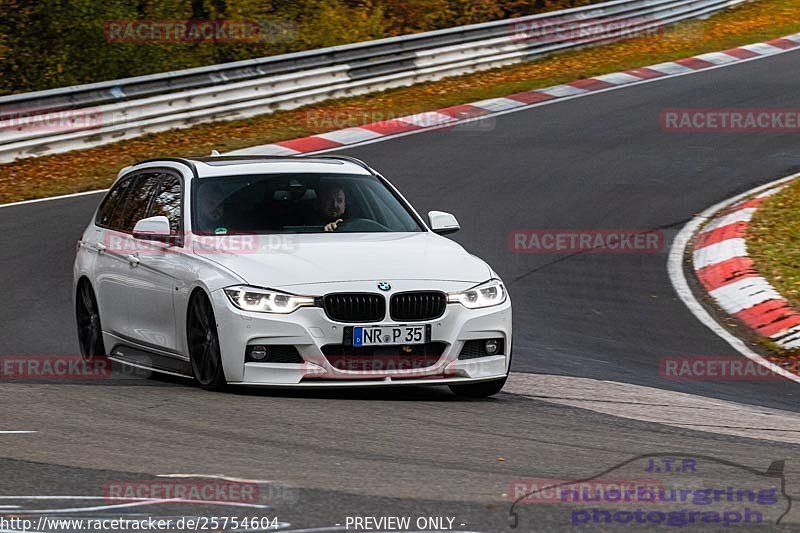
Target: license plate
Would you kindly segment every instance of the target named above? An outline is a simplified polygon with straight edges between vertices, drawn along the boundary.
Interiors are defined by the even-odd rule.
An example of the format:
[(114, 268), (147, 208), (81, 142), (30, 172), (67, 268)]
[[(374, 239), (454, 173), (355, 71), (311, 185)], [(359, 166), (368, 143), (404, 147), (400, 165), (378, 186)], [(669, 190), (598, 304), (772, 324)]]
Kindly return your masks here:
[(405, 326), (402, 325), (398, 326), (383, 326), (361, 327), (353, 327), (352, 345), (356, 347), (366, 346), (391, 345), (401, 345), (424, 344), (428, 336), (428, 325), (423, 325)]

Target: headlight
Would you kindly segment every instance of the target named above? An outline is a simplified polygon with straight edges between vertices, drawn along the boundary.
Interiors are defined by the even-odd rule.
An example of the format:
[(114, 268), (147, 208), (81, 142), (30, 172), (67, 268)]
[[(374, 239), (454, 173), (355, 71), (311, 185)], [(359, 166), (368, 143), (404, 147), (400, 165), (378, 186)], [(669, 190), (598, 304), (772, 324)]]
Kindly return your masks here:
[(225, 293), (234, 306), (245, 311), (288, 314), (303, 306), (313, 306), (315, 302), (315, 297), (299, 296), (265, 289), (243, 286), (224, 288)]
[(462, 292), (448, 293), (448, 303), (460, 303), (468, 308), (473, 309), (488, 307), (501, 304), (506, 301), (507, 295), (503, 283), (496, 278), (470, 289)]

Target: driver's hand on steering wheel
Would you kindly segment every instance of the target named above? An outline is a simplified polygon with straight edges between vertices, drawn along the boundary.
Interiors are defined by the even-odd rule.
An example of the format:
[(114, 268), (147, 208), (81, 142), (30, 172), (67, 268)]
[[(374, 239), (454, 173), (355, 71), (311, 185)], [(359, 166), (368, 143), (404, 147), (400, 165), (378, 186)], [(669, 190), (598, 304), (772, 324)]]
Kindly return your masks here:
[(338, 219), (334, 221), (329, 223), (324, 226), (324, 231), (327, 232), (331, 232), (336, 230), (338, 226), (338, 224), (342, 222), (344, 220), (340, 219)]

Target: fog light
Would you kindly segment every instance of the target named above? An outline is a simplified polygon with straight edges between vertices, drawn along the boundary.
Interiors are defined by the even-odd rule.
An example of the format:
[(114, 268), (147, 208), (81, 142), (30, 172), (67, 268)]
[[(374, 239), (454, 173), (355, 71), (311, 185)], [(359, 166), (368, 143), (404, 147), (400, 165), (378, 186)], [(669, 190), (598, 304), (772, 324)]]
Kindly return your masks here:
[(251, 348), (250, 354), (250, 358), (256, 361), (261, 361), (267, 357), (267, 347), (262, 345), (256, 345)]
[(488, 355), (493, 355), (497, 353), (499, 347), (498, 343), (496, 339), (490, 339), (485, 342), (484, 349)]

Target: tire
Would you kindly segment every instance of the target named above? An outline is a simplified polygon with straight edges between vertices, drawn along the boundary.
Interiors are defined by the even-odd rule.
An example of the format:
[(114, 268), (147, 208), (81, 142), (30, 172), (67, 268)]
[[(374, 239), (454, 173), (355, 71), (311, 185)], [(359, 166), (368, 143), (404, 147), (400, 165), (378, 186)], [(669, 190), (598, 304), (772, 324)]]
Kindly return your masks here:
[(478, 399), (487, 398), (500, 392), (507, 381), (507, 376), (500, 379), (476, 383), (460, 384), (448, 385), (453, 393), (460, 397)]
[(224, 389), (227, 383), (224, 374), (215, 317), (211, 303), (204, 293), (198, 292), (190, 299), (187, 321), (187, 337), (192, 373), (196, 383), (204, 389), (218, 391)]
[(97, 359), (103, 359), (107, 356), (103, 342), (102, 329), (97, 301), (91, 285), (85, 278), (79, 282), (76, 294), (76, 316), (78, 337), (81, 355), (86, 362)]

